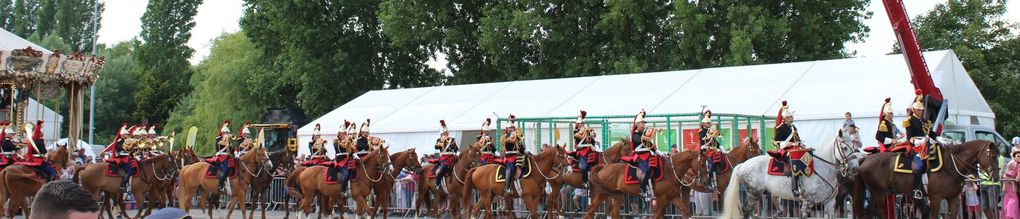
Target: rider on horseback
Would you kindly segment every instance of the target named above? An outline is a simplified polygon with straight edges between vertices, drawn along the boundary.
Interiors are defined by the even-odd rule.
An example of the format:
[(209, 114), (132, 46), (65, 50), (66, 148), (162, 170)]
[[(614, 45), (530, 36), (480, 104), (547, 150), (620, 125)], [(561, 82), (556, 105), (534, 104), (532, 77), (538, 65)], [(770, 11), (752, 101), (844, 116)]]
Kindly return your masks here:
[(131, 130), (129, 130), (126, 124), (123, 124), (115, 138), (112, 144), (102, 151), (105, 153), (109, 152), (112, 155), (105, 161), (115, 165), (120, 169), (122, 176), (120, 187), (121, 192), (128, 191), (130, 187), (128, 182), (135, 171), (132, 165), (134, 159), (127, 150), (129, 146), (127, 141), (131, 138), (130, 135)]
[(353, 126), (351, 122), (345, 120), (343, 128), (339, 130), (337, 135), (333, 141), (335, 154), (333, 166), (343, 177), (341, 180), (336, 174), (331, 177), (338, 180), (341, 184), (341, 190), (345, 195), (347, 190), (346, 188), (350, 178), (350, 169), (354, 164), (352, 159), (350, 159), (350, 154), (354, 149), (352, 146), (350, 137), (349, 128)]
[(718, 130), (713, 128), (711, 110), (706, 110), (703, 115), (699, 132), (699, 143), (701, 146), (701, 153), (705, 155), (708, 159), (706, 163), (709, 174), (708, 181), (705, 185), (710, 188), (714, 188), (714, 183), (717, 173), (723, 166), (723, 155), (719, 150), (717, 137), (721, 136)]
[(522, 166), (525, 159), (518, 159), (519, 155), (524, 153), (523, 137), (523, 132), (516, 128), (514, 121), (516, 116), (510, 114), (507, 127), (503, 131), (501, 142), (503, 142), (502, 154), (504, 155), (503, 164), (506, 170), (505, 192), (508, 194), (512, 192), (513, 181), (517, 178), (515, 176), (517, 167)]
[(252, 142), (251, 131), (249, 130), (250, 122), (246, 121), (240, 129), (240, 134), (236, 140), (235, 139), (238, 156), (245, 154), (249, 150), (253, 143)]
[(900, 143), (900, 139), (903, 135), (893, 121), (893, 110), (890, 103), (891, 99), (890, 98), (886, 98), (882, 108), (882, 111), (879, 117), (880, 122), (876, 134), (876, 139), (882, 146), (881, 152), (887, 151), (900, 150), (895, 146)]
[(925, 107), (923, 103), (923, 95), (920, 90), (917, 90), (917, 96), (911, 108), (913, 110), (908, 120), (904, 121), (904, 126), (906, 130), (906, 135), (909, 140), (910, 147), (907, 154), (914, 159), (905, 159), (909, 162), (912, 161), (912, 170), (914, 177), (913, 187), (914, 189), (914, 199), (921, 199), (925, 192), (922, 185), (922, 175), (928, 171), (924, 161), (928, 159), (928, 152), (930, 152), (936, 141), (931, 141), (935, 138), (935, 134), (932, 130), (932, 122), (925, 118)]
[(8, 127), (10, 124), (6, 122), (0, 122), (0, 141), (0, 168), (8, 166), (15, 162), (15, 153), (18, 149), (17, 145), (13, 139), (15, 133), (12, 128)]
[(157, 156), (163, 154), (160, 150), (160, 146), (162, 145), (161, 139), (159, 138), (158, 134), (155, 129), (156, 129), (156, 125), (152, 125), (148, 128), (147, 135), (147, 136), (150, 140), (149, 146), (150, 154), (153, 156)]
[(230, 141), (232, 135), (229, 129), (230, 120), (225, 120), (222, 124), (216, 139), (216, 143), (217, 151), (213, 159), (207, 161), (214, 165), (216, 165), (219, 169), (217, 176), (218, 180), (217, 189), (220, 191), (225, 191), (224, 188), (227, 177), (229, 177), (229, 162), (234, 158), (233, 155), (234, 152), (231, 146)]
[(321, 138), (321, 126), (317, 123), (313, 129), (312, 138), (308, 145), (311, 155), (308, 161), (302, 164), (305, 166), (312, 166), (321, 164), (326, 161), (326, 155), (325, 140)]
[(567, 153), (568, 155), (573, 156), (577, 162), (578, 166), (581, 171), (582, 183), (587, 187), (589, 175), (588, 174), (590, 168), (597, 160), (595, 153), (596, 153), (593, 149), (595, 143), (595, 134), (594, 129), (587, 127), (584, 120), (586, 117), (586, 111), (581, 110), (580, 114), (575, 122), (575, 126), (573, 131), (574, 135), (574, 142), (576, 146), (576, 151)]
[(637, 114), (632, 124), (631, 131), (631, 136), (632, 156), (644, 174), (640, 184), (641, 191), (646, 197), (650, 196), (649, 191), (648, 184), (650, 184), (651, 175), (650, 168), (651, 149), (652, 145), (648, 144), (644, 144), (644, 142), (650, 142), (651, 138), (646, 134), (645, 127), (646, 123), (645, 118), (646, 112), (643, 110)]
[(444, 177), (451, 172), (456, 161), (457, 153), (459, 149), (455, 143), (455, 139), (449, 136), (448, 130), (444, 120), (440, 120), (441, 127), (440, 132), (440, 136), (437, 140), (435, 146), (436, 150), (440, 152), (440, 157), (436, 167), (434, 170), (434, 174), (436, 177), (436, 181), (435, 185), (437, 190), (441, 187)]
[(356, 157), (359, 159), (365, 156), (370, 153), (371, 148), (369, 144), (370, 137), (369, 133), (370, 123), (370, 119), (366, 119), (366, 120), (362, 125), (358, 134), (356, 138)]
[[(32, 143), (27, 151), (26, 160), (30, 166), (38, 168), (43, 174), (43, 178), (47, 182), (52, 181), (56, 174), (56, 172), (47, 160), (46, 156), (47, 150), (43, 138), (43, 134), (42, 130), (43, 122), (42, 120), (38, 120), (33, 130)], [(31, 124), (26, 124), (26, 131), (33, 128)]]
[[(786, 101), (784, 100), (776, 121), (775, 134), (773, 144), (779, 149), (768, 151), (768, 154), (773, 157), (789, 164), (788, 158), (789, 151), (794, 150), (801, 149), (801, 143), (798, 135), (796, 126), (793, 125), (793, 116), (792, 111), (790, 111)], [(793, 193), (797, 196), (803, 194), (799, 187), (799, 174), (792, 174), (792, 183)]]
[(483, 124), (480, 130), (480, 133), (477, 137), (475, 141), (482, 142), (482, 154), (480, 157), (480, 161), (482, 165), (490, 164), (494, 162), (496, 158), (495, 153), (496, 150), (489, 135), (490, 131), (490, 127), (491, 119), (486, 117), (486, 120)]

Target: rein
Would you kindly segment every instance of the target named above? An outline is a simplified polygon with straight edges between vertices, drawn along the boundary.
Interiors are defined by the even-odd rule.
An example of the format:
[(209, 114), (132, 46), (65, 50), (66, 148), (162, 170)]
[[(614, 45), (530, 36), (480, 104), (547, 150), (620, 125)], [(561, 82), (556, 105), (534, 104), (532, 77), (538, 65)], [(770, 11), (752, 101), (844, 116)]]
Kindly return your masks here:
[[(960, 171), (958, 167), (959, 165), (956, 158), (955, 159), (955, 155), (956, 154), (951, 151), (949, 153), (955, 171), (966, 180), (977, 180), (979, 179), (970, 175), (964, 174)], [(971, 167), (971, 165), (966, 165), (966, 162), (965, 164), (965, 168), (969, 169), (973, 168), (974, 169), (979, 169), (977, 168)], [(945, 147), (946, 150), (949, 150), (949, 147)], [(978, 171), (985, 172), (987, 171), (979, 170)]]
[[(676, 170), (675, 166), (674, 168), (671, 168), (671, 172), (673, 172), (674, 178), (682, 185), (686, 187), (690, 187), (694, 182), (693, 180), (690, 182), (684, 182), (679, 176), (676, 171)], [(673, 165), (674, 162), (672, 156), (667, 156), (670, 161), (670, 165)]]
[[(547, 181), (550, 180), (555, 179), (561, 176), (562, 175), (562, 171), (556, 171), (556, 174), (552, 177), (548, 177), (541, 168), (541, 165), (535, 165), (536, 168), (542, 177), (546, 179)], [(554, 170), (557, 168), (553, 168), (550, 170)], [(555, 158), (556, 157), (552, 158), (555, 159)]]
[[(385, 174), (381, 173), (377, 174), (379, 175), (376, 179), (372, 179), (372, 177), (370, 176), (368, 176), (366, 165), (362, 164), (364, 165), (361, 165), (363, 171), (366, 176), (367, 179), (374, 183), (378, 182), (383, 178)], [(388, 172), (389, 167), (387, 167), (380, 171), (387, 172)], [(385, 155), (383, 156), (387, 156), (389, 155)]]

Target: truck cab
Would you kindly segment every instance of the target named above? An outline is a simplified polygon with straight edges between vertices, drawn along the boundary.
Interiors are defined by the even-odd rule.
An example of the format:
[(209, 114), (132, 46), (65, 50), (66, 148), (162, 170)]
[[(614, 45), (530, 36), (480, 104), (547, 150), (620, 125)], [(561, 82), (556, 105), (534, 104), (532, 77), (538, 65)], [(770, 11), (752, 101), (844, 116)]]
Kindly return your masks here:
[(957, 125), (949, 125), (943, 130), (942, 135), (943, 138), (947, 138), (959, 142), (963, 142), (977, 140), (985, 140), (992, 141), (998, 148), (1002, 156), (1007, 156), (1012, 147), (1008, 141), (996, 131), (992, 128), (984, 126), (968, 125)]

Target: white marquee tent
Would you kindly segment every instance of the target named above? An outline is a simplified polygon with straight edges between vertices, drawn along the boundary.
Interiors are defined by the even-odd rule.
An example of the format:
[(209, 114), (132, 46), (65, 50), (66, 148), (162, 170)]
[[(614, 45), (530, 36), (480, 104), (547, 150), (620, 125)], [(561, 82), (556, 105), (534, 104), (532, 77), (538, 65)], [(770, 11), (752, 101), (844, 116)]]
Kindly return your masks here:
[[(392, 151), (413, 147), (424, 152), (433, 152), (432, 146), (438, 136), (439, 120), (445, 119), (453, 137), (473, 138), (485, 118), (505, 117), (510, 113), (523, 117), (575, 116), (581, 108), (591, 115), (632, 115), (644, 108), (649, 114), (682, 113), (698, 113), (704, 104), (717, 113), (775, 116), (782, 100), (788, 100), (796, 116), (796, 123), (806, 143), (816, 145), (832, 138), (842, 124), (844, 112), (851, 112), (862, 131), (862, 141), (869, 145), (877, 124), (877, 116), (885, 98), (892, 98), (897, 117), (903, 118), (914, 97), (909, 71), (902, 55), (886, 56), (676, 71), (555, 79), (370, 91), (298, 129), (299, 145), (306, 146), (315, 124), (322, 123), (323, 138), (331, 140), (345, 119), (361, 123), (367, 118), (372, 118), (371, 134), (386, 140)], [(994, 127), (994, 114), (953, 51), (932, 51), (924, 54), (935, 82), (950, 102), (950, 121), (977, 121), (977, 125)], [(299, 153), (306, 154), (308, 147), (299, 147)]]

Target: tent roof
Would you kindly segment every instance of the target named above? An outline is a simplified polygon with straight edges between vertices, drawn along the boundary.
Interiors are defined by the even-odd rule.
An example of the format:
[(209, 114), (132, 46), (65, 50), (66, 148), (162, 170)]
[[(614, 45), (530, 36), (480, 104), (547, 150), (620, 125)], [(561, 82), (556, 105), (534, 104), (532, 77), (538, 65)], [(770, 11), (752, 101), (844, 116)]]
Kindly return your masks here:
[[(477, 130), (485, 118), (506, 117), (512, 112), (519, 117), (575, 116), (583, 109), (594, 115), (629, 115), (645, 109), (649, 114), (698, 112), (704, 104), (715, 112), (774, 116), (782, 100), (788, 100), (799, 120), (843, 118), (843, 112), (851, 112), (857, 117), (876, 117), (885, 97), (891, 97), (898, 117), (904, 115), (914, 96), (909, 72), (902, 56), (895, 55), (789, 63), (647, 73), (445, 86), (406, 89), (370, 91), (299, 129), (299, 135), (309, 135), (315, 123), (322, 123), (322, 133), (335, 133), (345, 119), (361, 123), (367, 118), (372, 118), (372, 133), (438, 132), (440, 119), (445, 119), (450, 130)], [(953, 52), (946, 50), (924, 53), (935, 80), (950, 101), (950, 114), (979, 116), (993, 118), (994, 114)]]
[(4, 50), (9, 51), (17, 49), (23, 49), (30, 46), (35, 50), (39, 50), (46, 54), (53, 53), (49, 50), (43, 47), (33, 43), (10, 32), (4, 29), (0, 29), (0, 50)]

